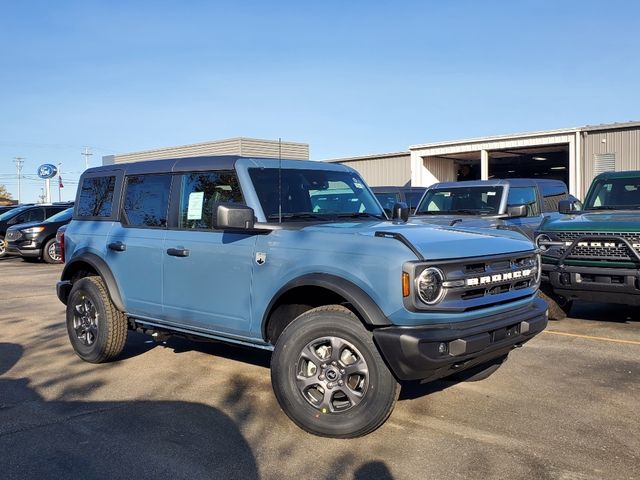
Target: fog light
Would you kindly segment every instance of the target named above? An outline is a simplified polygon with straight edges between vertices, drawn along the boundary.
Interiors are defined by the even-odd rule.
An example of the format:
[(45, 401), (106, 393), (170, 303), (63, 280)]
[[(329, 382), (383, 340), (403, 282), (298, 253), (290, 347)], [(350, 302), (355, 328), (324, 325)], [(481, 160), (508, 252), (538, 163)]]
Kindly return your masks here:
[(444, 354), (447, 353), (447, 344), (442, 342), (443, 343), (440, 343), (438, 347), (438, 351), (440, 354)]
[(571, 283), (571, 278), (570, 274), (565, 272), (560, 275), (560, 283), (564, 285), (570, 285)]

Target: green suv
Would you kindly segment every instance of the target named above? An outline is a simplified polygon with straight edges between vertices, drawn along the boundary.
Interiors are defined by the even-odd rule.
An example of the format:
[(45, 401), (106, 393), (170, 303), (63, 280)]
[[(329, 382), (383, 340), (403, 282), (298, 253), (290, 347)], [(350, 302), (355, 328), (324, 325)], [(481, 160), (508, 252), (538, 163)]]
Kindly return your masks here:
[(549, 304), (551, 319), (562, 319), (568, 314), (574, 300), (583, 300), (640, 305), (640, 171), (602, 173), (595, 178), (588, 192), (583, 206), (578, 202), (566, 200), (559, 202), (559, 212), (565, 214), (561, 218), (549, 219), (541, 224), (535, 238), (537, 246), (542, 250), (543, 269), (541, 289)]

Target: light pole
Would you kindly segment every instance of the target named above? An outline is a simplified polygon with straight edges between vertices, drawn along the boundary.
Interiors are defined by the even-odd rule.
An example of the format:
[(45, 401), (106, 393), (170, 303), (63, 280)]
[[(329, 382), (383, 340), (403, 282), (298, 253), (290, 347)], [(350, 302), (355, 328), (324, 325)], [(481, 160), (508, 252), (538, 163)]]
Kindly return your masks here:
[(61, 179), (61, 169), (62, 163), (58, 163), (58, 188), (59, 198), (59, 202), (62, 202), (61, 197), (62, 180)]
[(14, 157), (14, 159), (13, 160), (16, 166), (17, 171), (18, 183), (18, 204), (22, 203), (21, 202), (21, 173), (24, 163), (24, 161), (25, 157)]

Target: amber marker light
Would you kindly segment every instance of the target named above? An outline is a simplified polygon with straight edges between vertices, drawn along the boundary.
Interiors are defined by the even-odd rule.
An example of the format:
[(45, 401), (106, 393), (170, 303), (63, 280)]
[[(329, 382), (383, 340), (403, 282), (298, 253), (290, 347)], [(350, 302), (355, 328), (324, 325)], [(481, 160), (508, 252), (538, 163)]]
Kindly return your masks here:
[(410, 283), (409, 274), (403, 271), (402, 276), (402, 287), (403, 297), (408, 297), (410, 293)]

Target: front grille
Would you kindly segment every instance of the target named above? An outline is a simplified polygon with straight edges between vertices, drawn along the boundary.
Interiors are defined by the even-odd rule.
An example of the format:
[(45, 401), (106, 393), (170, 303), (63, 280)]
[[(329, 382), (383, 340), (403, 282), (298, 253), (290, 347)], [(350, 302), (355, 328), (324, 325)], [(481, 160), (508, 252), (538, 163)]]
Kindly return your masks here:
[[(446, 262), (435, 262), (431, 265), (443, 270), (445, 293), (441, 301), (432, 309), (443, 310), (462, 311), (478, 309), (500, 304), (509, 303), (534, 294), (537, 288), (539, 279), (539, 268), (537, 255), (532, 252), (516, 253), (480, 258), (472, 258)], [(421, 273), (419, 268), (416, 274)]]
[(22, 236), (22, 232), (18, 230), (10, 230), (8, 231), (7, 231), (5, 239), (8, 241), (14, 241), (20, 239)]
[(636, 257), (627, 245), (618, 239), (623, 238), (628, 241), (636, 252), (640, 253), (640, 233), (589, 232), (559, 232), (555, 234), (559, 240), (565, 242), (565, 247), (558, 247), (558, 254), (563, 255), (571, 244), (578, 239), (583, 238), (571, 251), (567, 257), (569, 259), (608, 260), (630, 261), (631, 260), (637, 261)]

